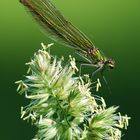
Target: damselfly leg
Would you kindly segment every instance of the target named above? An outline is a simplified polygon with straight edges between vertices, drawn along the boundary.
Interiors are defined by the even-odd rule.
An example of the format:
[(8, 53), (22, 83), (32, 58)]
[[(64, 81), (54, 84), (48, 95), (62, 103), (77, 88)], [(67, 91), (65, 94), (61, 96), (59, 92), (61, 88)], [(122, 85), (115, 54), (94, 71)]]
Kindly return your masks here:
[(99, 67), (92, 73), (91, 79), (92, 78), (95, 76), (96, 72), (97, 73), (103, 69), (103, 66)]

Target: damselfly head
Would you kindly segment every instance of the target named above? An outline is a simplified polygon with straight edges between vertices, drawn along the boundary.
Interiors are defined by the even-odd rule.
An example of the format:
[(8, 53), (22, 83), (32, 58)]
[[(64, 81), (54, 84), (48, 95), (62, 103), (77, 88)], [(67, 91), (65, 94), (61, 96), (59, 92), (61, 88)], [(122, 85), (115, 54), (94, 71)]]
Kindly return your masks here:
[(105, 63), (107, 67), (108, 66), (111, 70), (112, 69), (115, 67), (115, 61), (113, 59), (109, 58), (108, 61), (107, 59)]

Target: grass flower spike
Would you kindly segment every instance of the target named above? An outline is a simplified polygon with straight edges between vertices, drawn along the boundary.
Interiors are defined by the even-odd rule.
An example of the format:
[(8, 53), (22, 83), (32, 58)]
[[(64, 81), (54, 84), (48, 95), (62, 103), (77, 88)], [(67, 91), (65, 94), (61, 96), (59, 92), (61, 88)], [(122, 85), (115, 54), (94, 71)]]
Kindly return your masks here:
[[(24, 94), (26, 98), (30, 101), (29, 105), (21, 108), (21, 119), (31, 121), (38, 129), (37, 133), (33, 140), (121, 140), (121, 128), (127, 128), (128, 122), (129, 117), (125, 116), (121, 116), (120, 113), (116, 113), (117, 107), (111, 107), (107, 108), (105, 102), (103, 98), (96, 95), (90, 91), (91, 85), (90, 79), (88, 77), (85, 81), (80, 77), (76, 77), (75, 74), (78, 70), (76, 66), (75, 59), (71, 57), (67, 65), (63, 66), (63, 59), (58, 59), (54, 56), (51, 56), (47, 50), (52, 44), (46, 46), (42, 43), (42, 49), (35, 53), (33, 59), (26, 65), (29, 65), (28, 76), (25, 77), (26, 80), (15, 82), (19, 84), (18, 88), (19, 94)], [(98, 78), (98, 82), (97, 84), (98, 88), (101, 86)]]

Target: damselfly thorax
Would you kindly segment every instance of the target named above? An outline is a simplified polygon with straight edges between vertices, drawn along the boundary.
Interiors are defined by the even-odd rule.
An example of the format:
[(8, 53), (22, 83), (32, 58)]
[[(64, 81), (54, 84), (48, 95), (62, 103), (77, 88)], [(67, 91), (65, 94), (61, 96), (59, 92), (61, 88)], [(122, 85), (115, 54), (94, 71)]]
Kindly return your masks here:
[(86, 61), (87, 59), (87, 63), (91, 64), (91, 66), (93, 66), (97, 68), (101, 68), (110, 67), (108, 68), (113, 69), (115, 64), (114, 60), (110, 58), (105, 57), (101, 51), (97, 48), (93, 47), (94, 48), (89, 48), (87, 51), (83, 52), (82, 53), (84, 54), (81, 54), (81, 52), (79, 52), (79, 55), (85, 59)]

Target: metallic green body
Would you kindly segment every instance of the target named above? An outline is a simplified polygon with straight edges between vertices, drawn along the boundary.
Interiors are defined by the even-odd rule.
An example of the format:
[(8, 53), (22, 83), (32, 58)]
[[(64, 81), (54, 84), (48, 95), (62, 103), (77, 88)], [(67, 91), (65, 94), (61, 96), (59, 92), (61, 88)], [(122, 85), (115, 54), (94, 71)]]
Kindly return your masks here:
[(106, 58), (103, 54), (99, 49), (95, 47), (91, 40), (83, 33), (72, 24), (64, 18), (64, 17), (60, 12), (50, 1), (51, 0), (20, 0), (20, 2), (24, 4), (30, 11), (35, 19), (39, 22), (50, 35), (54, 40), (60, 40), (71, 47), (74, 47), (77, 52), (78, 53), (88, 61), (89, 63), (90, 64), (98, 68), (104, 67), (106, 66), (112, 68), (114, 68), (114, 61), (111, 59)]

